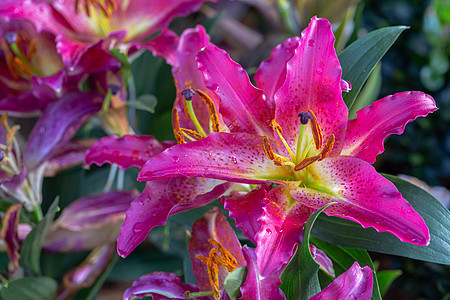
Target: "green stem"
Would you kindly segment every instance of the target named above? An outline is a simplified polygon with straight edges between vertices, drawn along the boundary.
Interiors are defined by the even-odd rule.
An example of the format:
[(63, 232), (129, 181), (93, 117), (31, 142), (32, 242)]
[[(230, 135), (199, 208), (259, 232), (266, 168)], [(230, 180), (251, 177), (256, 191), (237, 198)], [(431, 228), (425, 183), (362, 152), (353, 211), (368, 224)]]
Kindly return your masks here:
[(188, 113), (194, 124), (199, 133), (205, 136), (207, 135), (200, 124), (197, 118), (196, 117), (194, 110), (192, 106), (192, 102), (190, 101), (186, 101), (186, 106), (188, 110)]
[(284, 25), (286, 29), (293, 33), (297, 33), (297, 27), (293, 15), (294, 9), (293, 11), (292, 4), (287, 0), (278, 0), (277, 2), (278, 6), (278, 10)]
[(204, 292), (198, 292), (188, 293), (187, 298), (188, 299), (192, 299), (200, 297), (209, 296), (211, 296), (215, 294), (211, 291), (206, 291)]
[(36, 205), (38, 206), (35, 206), (32, 212), (32, 214), (34, 218), (35, 223), (37, 224), (43, 219), (43, 215), (42, 210), (40, 205)]

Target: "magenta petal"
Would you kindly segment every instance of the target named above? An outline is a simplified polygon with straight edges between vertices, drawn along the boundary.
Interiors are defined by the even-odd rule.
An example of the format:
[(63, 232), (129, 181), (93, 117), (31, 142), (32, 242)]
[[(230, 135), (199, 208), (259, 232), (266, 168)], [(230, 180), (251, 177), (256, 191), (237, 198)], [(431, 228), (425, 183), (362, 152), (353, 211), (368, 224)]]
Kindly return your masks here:
[(372, 270), (367, 266), (361, 268), (359, 264), (356, 261), (347, 271), (339, 276), (328, 286), (319, 293), (311, 298), (309, 300), (326, 300), (330, 299), (341, 300), (354, 299), (363, 300), (367, 300), (371, 299), (373, 288), (373, 277)]
[[(147, 41), (136, 44), (137, 49), (142, 48), (146, 49), (152, 52), (154, 56), (160, 56), (164, 58), (169, 65), (173, 65), (176, 63), (176, 59), (175, 54), (178, 40), (178, 36), (172, 31), (164, 28), (160, 34), (153, 38)], [(128, 55), (132, 54), (129, 51)]]
[(19, 268), (20, 248), (18, 232), (18, 228), (20, 217), (20, 212), (23, 204), (16, 204), (9, 207), (6, 211), (2, 217), (2, 227), (0, 233), (0, 237), (4, 242), (6, 247), (6, 251), (10, 261), (8, 265), (8, 271), (12, 274)]
[[(186, 89), (191, 88), (195, 90), (198, 89), (206, 93), (211, 98), (218, 111), (219, 107), (219, 101), (216, 95), (205, 86), (204, 80), (202, 72), (198, 68), (197, 63), (195, 59), (197, 52), (210, 44), (209, 37), (202, 26), (198, 26), (194, 29), (187, 29), (181, 34), (176, 53), (176, 61), (173, 67), (172, 72), (177, 89), (177, 96), (174, 105), (178, 110), (180, 126), (184, 128), (196, 130), (194, 124), (187, 116), (184, 96), (180, 93)], [(209, 134), (210, 114), (205, 102), (197, 95), (193, 95), (191, 102), (192, 106), (198, 120), (205, 132)]]
[(171, 299), (185, 299), (185, 291), (193, 292), (197, 292), (198, 290), (194, 284), (184, 284), (181, 278), (176, 274), (164, 272), (155, 272), (141, 276), (138, 280), (133, 282), (132, 286), (126, 290), (123, 296), (123, 300), (141, 299), (150, 294), (155, 299), (167, 299), (167, 297)]
[(121, 62), (108, 51), (103, 48), (103, 39), (97, 43), (93, 45), (88, 46), (82, 49), (80, 53), (77, 54), (76, 59), (71, 62), (70, 75), (74, 76), (79, 75), (83, 75), (102, 71), (111, 70), (118, 70), (121, 66)]
[(264, 185), (248, 193), (244, 192), (233, 192), (225, 199), (223, 204), (225, 209), (229, 210), (229, 216), (236, 221), (236, 227), (242, 230), (245, 236), (255, 243), (256, 243), (255, 236), (261, 226), (257, 221), (263, 212), (263, 207), (267, 204), (266, 199), (267, 191), (266, 193), (267, 186)]
[(300, 38), (298, 37), (291, 37), (281, 44), (277, 45), (271, 53), (270, 59), (262, 62), (254, 76), (254, 78), (257, 83), (258, 88), (262, 89), (269, 101), (274, 101), (274, 95), (283, 84), (286, 78), (286, 64), (293, 56), (296, 48), (298, 47)]
[(266, 156), (262, 147), (262, 137), (243, 133), (235, 134), (216, 132), (211, 134), (206, 138), (198, 141), (177, 145), (166, 150), (149, 160), (139, 172), (138, 181), (179, 176), (196, 177), (204, 177), (249, 183), (256, 183), (266, 180), (291, 178), (289, 167), (278, 167)]
[(376, 156), (384, 151), (383, 141), (389, 134), (402, 134), (405, 128), (406, 124), (414, 120), (418, 117), (423, 117), (432, 112), (438, 109), (435, 104), (434, 99), (430, 96), (421, 92), (402, 92), (383, 98), (364, 108), (357, 112), (357, 118), (349, 121), (347, 129), (347, 134), (342, 152), (343, 155), (347, 155), (354, 156), (372, 163), (376, 161)]
[(93, 164), (100, 166), (106, 163), (117, 164), (122, 169), (126, 169), (130, 167), (142, 167), (148, 159), (160, 152), (165, 148), (161, 145), (155, 137), (146, 135), (136, 136), (138, 135), (124, 135), (123, 137), (111, 136), (104, 137), (93, 144), (92, 148), (86, 152), (85, 161), (86, 162), (85, 166), (89, 166)]
[(280, 277), (281, 271), (271, 273), (266, 276), (261, 276), (257, 267), (255, 249), (245, 246), (242, 248), (244, 257), (247, 262), (247, 276), (245, 281), (240, 288), (242, 295), (241, 299), (251, 299), (260, 300), (269, 299), (273, 300), (286, 299), (285, 295), (283, 293), (279, 288), (281, 283)]
[(166, 223), (168, 216), (187, 210), (205, 205), (214, 200), (222, 194), (229, 188), (229, 184), (221, 181), (201, 178), (191, 178), (178, 177), (174, 178), (162, 179), (147, 182), (146, 186), (142, 194), (136, 199), (132, 203), (126, 214), (126, 218), (120, 230), (117, 248), (119, 255), (126, 257), (146, 238), (148, 234), (154, 227), (163, 225)]
[(322, 161), (314, 163), (309, 169), (311, 178), (320, 178), (320, 183), (311, 183), (309, 189), (307, 182), (305, 188), (291, 189), (291, 196), (303, 204), (317, 209), (331, 202), (338, 202), (325, 210), (325, 214), (351, 220), (359, 223), (364, 227), (373, 227), (378, 231), (389, 232), (395, 235), (402, 241), (423, 246), (428, 244), (430, 240), (429, 231), (423, 219), (402, 196), (393, 183), (383, 177), (367, 162), (357, 158), (340, 156), (342, 157), (328, 157)]
[(45, 171), (44, 175), (47, 177), (51, 177), (56, 175), (56, 173), (64, 169), (75, 166), (84, 162), (85, 156), (85, 152), (93, 146), (95, 139), (84, 139), (82, 140), (78, 140), (70, 141), (61, 147), (59, 151), (53, 155), (47, 163), (45, 167)]
[(310, 244), (310, 248), (311, 254), (313, 258), (320, 266), (324, 270), (330, 275), (334, 278), (335, 274), (332, 261), (331, 260), (325, 253), (325, 252), (321, 250), (314, 246), (315, 245)]
[(303, 225), (314, 211), (314, 209), (309, 208), (300, 203), (289, 204), (293, 202), (288, 189), (281, 184), (268, 192), (266, 201), (269, 203), (263, 209), (263, 213), (258, 221), (262, 224), (259, 231), (256, 235), (256, 240), (257, 244), (256, 253), (259, 273), (263, 276), (267, 276), (274, 272), (282, 270), (289, 261), (293, 254), (297, 245), (302, 239)]
[(216, 94), (220, 100), (220, 113), (231, 132), (244, 132), (269, 135), (272, 131), (270, 124), (273, 118), (273, 105), (270, 101), (266, 101), (262, 91), (256, 88), (252, 85), (246, 72), (240, 65), (233, 61), (225, 51), (211, 44), (200, 51), (197, 55), (198, 67), (203, 73), (205, 80), (206, 86)]
[(86, 121), (101, 108), (102, 100), (97, 94), (91, 93), (72, 93), (66, 95), (56, 102), (48, 106), (34, 127), (31, 133), (24, 152), (24, 163), (31, 171), (47, 160), (62, 147), (65, 143), (69, 141), (75, 133), (83, 124)]
[(344, 140), (347, 120), (348, 110), (342, 98), (341, 79), (342, 70), (334, 48), (335, 38), (331, 30), (331, 25), (328, 20), (313, 17), (310, 24), (302, 33), (299, 47), (296, 49), (294, 57), (288, 62), (286, 80), (275, 96), (276, 106), (275, 120), (281, 125), (284, 135), (292, 149), (296, 149), (300, 123), (298, 113), (312, 110), (316, 116), (323, 132), (325, 142), (332, 133), (336, 139), (332, 154), (338, 154)]
[(59, 297), (56, 299), (68, 299), (67, 294), (73, 294), (82, 289), (91, 286), (108, 266), (114, 254), (114, 244), (108, 244), (100, 247), (91, 252), (87, 258), (78, 266), (66, 273), (63, 278), (61, 287), (58, 291)]
[[(215, 247), (207, 241), (212, 238), (230, 252), (237, 261), (237, 267), (245, 266), (245, 261), (242, 253), (241, 246), (234, 231), (228, 223), (225, 216), (221, 212), (219, 208), (215, 207), (213, 209), (204, 214), (204, 216), (193, 224), (191, 232), (192, 234), (188, 247), (189, 252), (193, 267), (193, 274), (197, 280), (197, 284), (200, 291), (212, 291), (208, 275), (207, 265), (198, 258), (197, 259), (197, 254), (208, 258), (210, 250)], [(221, 290), (223, 287), (223, 282), (228, 273), (225, 269), (219, 268), (219, 285)]]
[(125, 218), (125, 214), (130, 204), (136, 196), (135, 193), (114, 191), (79, 199), (66, 207), (61, 215), (56, 221), (52, 223), (48, 232), (45, 238), (43, 247), (46, 251), (53, 252), (73, 252), (93, 249), (99, 246), (115, 241), (118, 235), (120, 226)]

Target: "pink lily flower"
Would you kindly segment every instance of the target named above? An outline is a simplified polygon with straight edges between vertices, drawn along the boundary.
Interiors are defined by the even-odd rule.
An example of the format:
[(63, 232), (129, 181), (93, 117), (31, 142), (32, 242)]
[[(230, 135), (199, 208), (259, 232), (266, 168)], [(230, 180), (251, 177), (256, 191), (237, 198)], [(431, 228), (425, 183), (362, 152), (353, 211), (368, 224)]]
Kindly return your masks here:
[[(131, 54), (140, 49), (144, 48), (152, 51), (156, 55), (161, 55), (169, 60), (177, 40), (176, 34), (166, 28), (175, 17), (184, 16), (198, 10), (205, 0), (185, 0), (153, 1), (133, 0), (129, 1), (107, 0), (68, 0), (45, 1), (25, 0), (8, 0), (0, 6), (0, 13), (13, 18), (23, 18), (32, 20), (39, 29), (44, 28), (58, 36), (58, 49), (66, 62), (80, 53), (89, 45), (103, 41), (106, 50), (110, 50), (115, 47), (121, 48), (126, 53)], [(145, 39), (160, 32), (156, 37), (146, 41)]]
[[(394, 185), (379, 174), (371, 165), (383, 150), (383, 141), (389, 134), (401, 134), (406, 124), (420, 116), (424, 116), (436, 110), (435, 102), (430, 96), (420, 92), (405, 92), (386, 97), (359, 111), (356, 119), (348, 121), (348, 110), (342, 99), (342, 91), (349, 90), (349, 84), (341, 79), (342, 70), (333, 47), (334, 39), (329, 21), (314, 17), (300, 39), (290, 39), (273, 51), (271, 59), (263, 63), (254, 77), (260, 88), (254, 87), (243, 69), (229, 58), (226, 52), (212, 45), (205, 46), (196, 56), (199, 69), (203, 74), (206, 87), (216, 95), (219, 103), (218, 110), (230, 132), (217, 131), (200, 140), (174, 146), (151, 158), (140, 170), (138, 180), (148, 181), (182, 176), (189, 177), (203, 177), (243, 183), (276, 183), (281, 185), (274, 189), (266, 205), (258, 204), (265, 211), (260, 219), (261, 228), (258, 234), (263, 234), (274, 244), (285, 254), (281, 262), (287, 260), (298, 242), (302, 227), (311, 212), (331, 202), (338, 203), (325, 209), (326, 214), (355, 221), (365, 227), (372, 227), (379, 231), (390, 232), (403, 241), (418, 245), (428, 245), (430, 238), (428, 228), (421, 217), (401, 195)], [(271, 265), (263, 263), (269, 256), (259, 258), (260, 274), (270, 273)], [(261, 269), (262, 265), (269, 266), (267, 270)]]

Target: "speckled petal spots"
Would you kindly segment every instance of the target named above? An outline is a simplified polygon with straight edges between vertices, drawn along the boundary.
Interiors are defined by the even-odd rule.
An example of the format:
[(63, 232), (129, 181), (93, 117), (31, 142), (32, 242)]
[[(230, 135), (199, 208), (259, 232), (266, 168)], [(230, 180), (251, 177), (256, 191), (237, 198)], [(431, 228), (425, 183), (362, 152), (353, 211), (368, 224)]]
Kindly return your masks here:
[(192, 178), (178, 177), (149, 181), (142, 194), (136, 199), (132, 203), (126, 214), (126, 218), (120, 230), (117, 247), (119, 255), (126, 257), (146, 238), (148, 234), (154, 227), (163, 225), (167, 222), (167, 217), (173, 214), (205, 205), (214, 200), (222, 194), (229, 188), (229, 184), (221, 181), (202, 178)]
[(325, 19), (313, 17), (310, 24), (302, 33), (300, 44), (295, 51), (294, 57), (288, 62), (286, 80), (282, 87), (275, 95), (276, 108), (275, 119), (281, 126), (291, 148), (296, 149), (300, 123), (297, 115), (301, 112), (312, 110), (315, 114), (326, 141), (333, 132), (336, 137), (336, 145), (332, 153), (338, 153), (342, 145), (345, 133), (348, 111), (342, 99), (341, 78), (342, 70), (334, 49), (334, 37), (331, 30), (331, 24)]
[(105, 137), (94, 143), (91, 149), (86, 152), (85, 161), (85, 166), (89, 166), (93, 164), (100, 166), (106, 163), (117, 164), (122, 169), (126, 169), (130, 167), (142, 167), (148, 159), (161, 152), (165, 147), (154, 138), (156, 137), (143, 135), (142, 136), (126, 135), (122, 137), (112, 136)]
[(361, 268), (359, 264), (356, 261), (347, 271), (338, 277), (328, 286), (319, 293), (311, 298), (309, 300), (323, 300), (334, 299), (339, 300), (350, 299), (367, 300), (371, 299), (373, 288), (373, 277), (372, 270), (367, 266)]
[[(212, 239), (217, 242), (230, 252), (233, 257), (237, 260), (237, 267), (245, 266), (245, 262), (239, 241), (236, 236), (234, 231), (228, 223), (225, 217), (216, 206), (215, 208), (209, 211), (200, 219), (193, 224), (191, 232), (192, 235), (188, 247), (189, 252), (193, 266), (193, 273), (197, 280), (198, 287), (200, 291), (210, 291), (213, 289), (210, 285), (206, 264), (197, 258), (197, 255), (208, 257), (210, 251), (214, 246), (207, 240)], [(222, 288), (223, 281), (227, 275), (225, 269), (219, 268), (219, 278), (220, 288)]]
[(347, 155), (354, 156), (372, 163), (376, 161), (376, 156), (384, 151), (383, 141), (389, 134), (402, 134), (405, 128), (406, 124), (414, 120), (419, 117), (423, 117), (437, 109), (433, 98), (430, 96), (421, 92), (402, 92), (383, 98), (364, 108), (357, 112), (357, 118), (348, 122), (347, 133), (344, 146), (342, 150), (342, 155)]
[(224, 133), (220, 132), (211, 134), (205, 139), (171, 147), (149, 160), (144, 166), (139, 173), (138, 180), (151, 180), (162, 178), (181, 176), (194, 177), (206, 177), (238, 182), (255, 183), (263, 181), (291, 179), (291, 172), (289, 167), (278, 167), (266, 156), (262, 146), (262, 140), (261, 136), (247, 134), (243, 133), (236, 134)]
[(381, 232), (389, 232), (397, 236), (400, 240), (421, 246), (428, 245), (430, 238), (428, 229), (422, 218), (402, 196), (393, 183), (383, 177), (367, 162), (357, 158), (340, 156), (342, 157), (328, 157), (322, 161), (314, 163), (308, 170), (313, 181), (302, 183), (307, 186), (291, 190), (291, 196), (303, 204), (317, 209), (330, 202), (338, 202), (325, 210), (327, 215), (339, 217), (354, 221), (365, 227), (372, 227)]

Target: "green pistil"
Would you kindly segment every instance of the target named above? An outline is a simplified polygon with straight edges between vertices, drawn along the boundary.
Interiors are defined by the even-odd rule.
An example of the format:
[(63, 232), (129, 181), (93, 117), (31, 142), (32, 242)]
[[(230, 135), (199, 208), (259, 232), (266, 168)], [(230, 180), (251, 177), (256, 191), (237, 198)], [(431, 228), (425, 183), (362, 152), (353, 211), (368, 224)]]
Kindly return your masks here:
[(34, 218), (36, 224), (40, 222), (43, 218), (43, 215), (40, 205), (36, 205), (38, 206), (35, 206), (32, 212), (32, 214)]
[(21, 50), (19, 48), (16, 43), (11, 43), (10, 46), (11, 49), (14, 54), (30, 69), (32, 73), (37, 75), (38, 76), (42, 76), (42, 75), (39, 71), (32, 67), (30, 63), (23, 54)]
[(192, 104), (192, 102), (188, 100), (185, 100), (185, 101), (189, 116), (194, 124), (196, 128), (199, 133), (205, 136), (207, 136), (207, 135), (200, 124), (197, 118), (196, 117)]
[(16, 174), (12, 169), (3, 164), (0, 164), (0, 169), (4, 171), (10, 175), (12, 176)]
[(106, 95), (102, 105), (102, 113), (105, 114), (106, 114), (109, 108), (110, 103), (112, 98), (112, 93), (111, 89), (109, 89)]
[(303, 151), (303, 137), (306, 129), (306, 125), (300, 124), (299, 132), (298, 137), (297, 144), (296, 159), (296, 163), (298, 163), (301, 161), (302, 157), (301, 158)]

